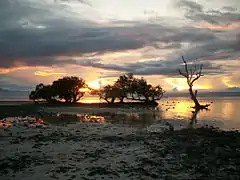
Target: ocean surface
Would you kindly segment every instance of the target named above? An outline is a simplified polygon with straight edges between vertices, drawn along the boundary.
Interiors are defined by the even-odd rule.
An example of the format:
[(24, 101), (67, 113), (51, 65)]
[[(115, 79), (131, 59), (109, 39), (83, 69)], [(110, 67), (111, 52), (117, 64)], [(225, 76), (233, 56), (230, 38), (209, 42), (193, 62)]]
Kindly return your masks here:
[[(239, 95), (234, 97), (199, 97), (200, 102), (204, 104), (204, 103), (211, 104), (208, 111), (204, 110), (200, 111), (197, 115), (197, 123), (202, 123), (211, 125), (219, 127), (223, 129), (236, 129), (240, 130), (240, 99)], [(189, 97), (170, 97), (161, 99), (158, 103), (159, 103), (158, 109), (160, 110), (159, 113), (155, 114), (155, 119), (171, 120), (190, 121), (193, 116), (192, 108), (193, 104)], [(6, 96), (6, 93), (5, 96), (0, 96), (0, 104), (13, 104), (21, 102), (29, 102), (26, 95), (18, 96), (16, 95)], [(89, 103), (100, 102), (104, 102), (103, 100), (99, 100), (99, 98), (95, 96), (88, 96), (83, 98), (80, 102)]]
[[(213, 97), (199, 97), (200, 103), (205, 104), (210, 104), (209, 109), (207, 110), (202, 110), (198, 112), (196, 119), (198, 124), (202, 124), (212, 126), (218, 127), (222, 129), (229, 130), (240, 130), (240, 96), (236, 96), (220, 97), (217, 96)], [(160, 113), (155, 113), (154, 116), (155, 120), (171, 120), (190, 121), (193, 116), (193, 107), (194, 105), (192, 101), (189, 97), (169, 97), (167, 98), (163, 98), (158, 102), (159, 104), (158, 108), (160, 111)], [(82, 102), (91, 103), (100, 101), (98, 97), (86, 97), (81, 100)], [(102, 99), (101, 102), (105, 102)]]

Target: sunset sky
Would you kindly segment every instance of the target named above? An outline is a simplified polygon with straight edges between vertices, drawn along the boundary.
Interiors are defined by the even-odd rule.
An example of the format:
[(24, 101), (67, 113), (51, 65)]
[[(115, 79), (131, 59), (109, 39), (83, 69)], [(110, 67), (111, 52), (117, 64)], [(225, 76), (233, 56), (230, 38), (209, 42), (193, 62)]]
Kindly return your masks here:
[(159, 84), (168, 91), (177, 90), (183, 90), (187, 88), (185, 79), (178, 75), (177, 69), (181, 67), (181, 56), (183, 55), (188, 63), (203, 64), (203, 71), (204, 75), (195, 86), (200, 89), (220, 90), (231, 87), (240, 87), (240, 0), (197, 0), (193, 1), (183, 0), (82, 0), (0, 0), (0, 88), (17, 89), (26, 90), (41, 82), (48, 84), (58, 78), (65, 76), (76, 76), (84, 78), (92, 87), (98, 87), (100, 81), (104, 84), (110, 83), (120, 75), (128, 73), (132, 73), (139, 77), (145, 77), (151, 84)]

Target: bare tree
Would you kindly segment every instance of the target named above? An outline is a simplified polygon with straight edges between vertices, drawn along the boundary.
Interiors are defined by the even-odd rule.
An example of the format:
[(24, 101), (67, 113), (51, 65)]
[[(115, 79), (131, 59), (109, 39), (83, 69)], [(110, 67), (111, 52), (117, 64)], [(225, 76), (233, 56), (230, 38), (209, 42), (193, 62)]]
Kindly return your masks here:
[(203, 76), (202, 71), (203, 65), (201, 64), (199, 68), (195, 63), (194, 68), (189, 68), (187, 62), (185, 61), (183, 56), (182, 55), (182, 59), (184, 63), (185, 71), (186, 72), (182, 72), (179, 68), (179, 74), (183, 76), (187, 79), (187, 82), (189, 87), (189, 91), (191, 98), (195, 104), (195, 108), (198, 109), (206, 109), (209, 105), (210, 104), (202, 105), (200, 104), (197, 98), (197, 91), (196, 89), (194, 93), (193, 90), (193, 86), (194, 82), (198, 80), (201, 76)]

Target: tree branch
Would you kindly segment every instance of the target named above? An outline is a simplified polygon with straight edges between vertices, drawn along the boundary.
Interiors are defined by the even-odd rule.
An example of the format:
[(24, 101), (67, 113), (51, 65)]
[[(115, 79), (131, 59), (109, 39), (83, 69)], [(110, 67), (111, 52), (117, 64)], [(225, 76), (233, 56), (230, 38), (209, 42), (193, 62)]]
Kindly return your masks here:
[(178, 69), (180, 75), (181, 75), (187, 78), (188, 77), (187, 74), (186, 74), (180, 71), (182, 70)]
[(185, 71), (187, 75), (189, 75), (188, 68), (187, 64), (183, 56), (182, 55), (182, 59), (184, 63), (185, 67)]

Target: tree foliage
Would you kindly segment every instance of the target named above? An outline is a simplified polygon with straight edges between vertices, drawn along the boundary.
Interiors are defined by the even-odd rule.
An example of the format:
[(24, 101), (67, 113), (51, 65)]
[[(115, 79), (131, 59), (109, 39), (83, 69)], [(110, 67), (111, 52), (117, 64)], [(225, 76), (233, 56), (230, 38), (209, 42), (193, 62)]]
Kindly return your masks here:
[(115, 81), (113, 85), (107, 85), (100, 90), (89, 88), (82, 78), (74, 77), (64, 77), (55, 81), (50, 85), (38, 84), (35, 89), (35, 90), (30, 93), (29, 97), (31, 100), (38, 101), (43, 100), (49, 102), (62, 100), (68, 103), (75, 103), (81, 99), (85, 93), (80, 90), (86, 87), (89, 91), (89, 95), (99, 95), (99, 97), (109, 103), (113, 103), (117, 101), (122, 102), (126, 99), (129, 100), (140, 101), (149, 103), (154, 102), (161, 99), (165, 91), (159, 86), (154, 86), (150, 84), (143, 78), (139, 79), (130, 74), (120, 76), (116, 81)]
[(57, 80), (52, 83), (52, 85), (45, 85), (41, 83), (36, 86), (35, 90), (30, 93), (29, 98), (32, 100), (36, 101), (40, 100), (44, 100), (48, 102), (59, 100), (63, 100), (68, 103), (75, 103), (80, 100), (81, 96), (82, 98), (84, 94), (85, 93), (80, 91), (81, 88), (85, 88), (86, 87), (86, 83), (85, 82), (82, 78), (74, 77), (64, 77), (62, 78)]
[(51, 85), (45, 85), (41, 83), (37, 85), (34, 91), (31, 91), (30, 96), (29, 94), (29, 99), (32, 100), (36, 101), (40, 100), (44, 100), (49, 101), (47, 102), (53, 101), (53, 100), (55, 96), (55, 92)]
[(63, 99), (67, 102), (70, 103), (75, 103), (81, 99), (79, 98), (82, 98), (84, 94), (84, 92), (81, 92), (80, 89), (86, 87), (86, 83), (85, 82), (82, 78), (74, 77), (65, 77), (61, 79), (59, 79), (57, 80), (52, 83), (52, 87), (57, 91), (58, 98)]
[(146, 80), (142, 78), (140, 79), (136, 78), (131, 74), (127, 74), (129, 75), (124, 75), (119, 77), (117, 81), (112, 85), (108, 85), (106, 86), (101, 90), (100, 97), (101, 98), (105, 100), (109, 103), (114, 103), (117, 98), (121, 102), (123, 102), (125, 98), (129, 100), (141, 101), (149, 103), (150, 102), (154, 102), (161, 99), (165, 91), (158, 85), (159, 86), (153, 86), (150, 84), (148, 84)]
[(141, 101), (150, 102), (154, 102), (161, 99), (163, 95), (165, 92), (161, 87), (160, 85), (154, 86), (150, 84), (148, 84), (146, 80), (142, 78), (140, 79), (135, 79), (132, 84), (130, 91), (131, 97), (131, 99)]
[(107, 85), (103, 88), (104, 89), (100, 91), (100, 98), (105, 100), (106, 102), (110, 103), (114, 103), (116, 99), (119, 95), (120, 91), (116, 86)]

